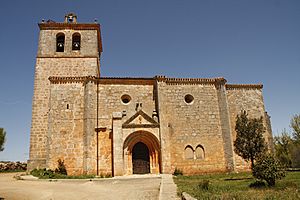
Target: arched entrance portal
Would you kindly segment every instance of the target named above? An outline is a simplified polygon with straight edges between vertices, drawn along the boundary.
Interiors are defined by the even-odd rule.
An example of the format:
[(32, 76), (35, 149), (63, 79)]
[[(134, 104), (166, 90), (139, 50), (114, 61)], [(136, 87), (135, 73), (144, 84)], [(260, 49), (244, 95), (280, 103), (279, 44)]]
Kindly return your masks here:
[(139, 142), (135, 144), (132, 151), (132, 158), (133, 174), (143, 174), (150, 173), (150, 165), (149, 150), (147, 146), (143, 143), (141, 142)]
[(160, 173), (160, 148), (159, 141), (155, 135), (149, 132), (145, 131), (137, 131), (128, 135), (124, 142), (123, 150), (124, 162), (124, 170), (125, 174), (144, 174), (149, 173), (156, 174)]

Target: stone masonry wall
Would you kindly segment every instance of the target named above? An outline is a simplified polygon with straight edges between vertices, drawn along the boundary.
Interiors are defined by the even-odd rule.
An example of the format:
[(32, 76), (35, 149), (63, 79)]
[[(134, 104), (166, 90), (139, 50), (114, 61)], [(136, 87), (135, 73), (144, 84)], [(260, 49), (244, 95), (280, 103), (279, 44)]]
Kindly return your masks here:
[[(236, 88), (232, 89), (230, 88), (226, 90), (227, 94), (229, 108), (233, 142), (235, 140), (236, 136), (235, 127), (236, 121), (236, 117), (239, 113), (240, 115), (241, 110), (246, 110), (249, 115), (250, 118), (258, 118), (263, 117), (264, 126), (267, 128), (267, 121), (265, 117), (265, 111), (262, 93), (262, 89), (250, 88)], [(236, 165), (236, 169), (239, 171), (245, 170), (249, 169), (250, 165), (250, 164), (245, 161), (239, 156), (235, 154)], [(266, 129), (266, 131), (264, 135), (265, 137), (266, 142), (270, 142), (270, 138), (272, 138), (272, 134), (270, 131), (270, 129)]]
[[(48, 153), (49, 153), (47, 166), (53, 169), (57, 168), (57, 161), (59, 158), (64, 160), (69, 174), (82, 174), (80, 173), (96, 174), (96, 133), (94, 129), (97, 123), (96, 119), (97, 87), (96, 82), (88, 81), (85, 83), (67, 83), (51, 84), (51, 96), (50, 105)], [(115, 85), (99, 84), (98, 88), (99, 92), (99, 122), (99, 127), (106, 128), (104, 132), (99, 132), (99, 174), (112, 174), (112, 113), (125, 111), (126, 115), (122, 120), (122, 124), (137, 112), (136, 107), (136, 102), (142, 103), (142, 110), (150, 116), (155, 108), (155, 103), (153, 97), (153, 85)], [(128, 104), (124, 104), (120, 98), (125, 94), (129, 95), (132, 99)], [(119, 146), (123, 147), (123, 143)]]
[[(64, 31), (66, 35), (65, 52), (56, 52), (55, 46), (56, 44), (56, 34), (62, 31), (56, 30), (41, 30), (40, 34), (38, 52), (35, 68), (35, 72), (34, 91), (32, 107), (32, 122), (31, 126), (30, 149), (28, 168), (29, 171), (37, 167), (47, 167), (46, 162), (47, 155), (48, 153), (46, 149), (47, 141), (46, 136), (48, 132), (49, 96), (50, 98), (50, 83), (48, 79), (51, 76), (70, 76), (74, 77), (81, 76), (99, 76), (99, 56), (98, 52), (96, 31), (92, 30), (84, 31), (77, 31), (69, 30)], [(73, 32), (80, 32), (83, 40), (81, 41), (82, 47), (80, 51), (71, 51), (70, 37)]]
[[(40, 32), (39, 45), (37, 56), (40, 57), (62, 57), (60, 56), (69, 57), (97, 57), (98, 53), (97, 30), (75, 30), (67, 29), (65, 30), (41, 30)], [(64, 52), (56, 52), (56, 35), (59, 33), (64, 33), (65, 35), (65, 43)], [(79, 33), (81, 36), (81, 44), (80, 51), (76, 51), (72, 50), (72, 35), (75, 33)]]
[(50, 107), (49, 120), (48, 151), (47, 166), (52, 169), (56, 169), (58, 159), (63, 160), (66, 166), (67, 170), (69, 174), (83, 174), (83, 148), (84, 150), (83, 142), (84, 122), (83, 118), (84, 112), (84, 88), (82, 83), (74, 83), (70, 84), (51, 84), (51, 95), (49, 107)]
[[(160, 111), (162, 142), (168, 143), (165, 148), (170, 148), (171, 158), (171, 166), (168, 170), (166, 165), (164, 173), (172, 173), (176, 167), (182, 170), (184, 174), (194, 174), (204, 172), (226, 171), (223, 142), (220, 118), (220, 112), (218, 104), (218, 97), (215, 85), (211, 84), (179, 84), (173, 85), (171, 84), (159, 83), (158, 91), (160, 95), (160, 100), (159, 105)], [(204, 148), (204, 158), (198, 160), (194, 154), (194, 158), (185, 158), (185, 148), (188, 146), (192, 147), (194, 151), (199, 144)], [(184, 99), (186, 94), (190, 94), (194, 97), (194, 101), (190, 104), (186, 103)], [(165, 162), (163, 158), (161, 162)]]
[[(48, 154), (48, 166), (54, 169), (59, 158), (64, 160), (69, 174), (79, 174), (83, 173), (96, 174), (96, 136), (95, 128), (97, 124), (97, 90), (99, 91), (98, 102), (98, 127), (105, 131), (100, 131), (98, 140), (99, 144), (99, 173), (109, 175), (113, 174), (113, 148), (123, 148), (124, 142), (129, 134), (139, 131), (149, 131), (157, 137), (161, 146), (161, 173), (172, 173), (176, 167), (182, 170), (184, 174), (195, 174), (213, 172), (222, 172), (236, 169), (240, 171), (248, 169), (249, 165), (238, 156), (233, 153), (232, 144), (235, 137), (234, 127), (236, 115), (243, 109), (248, 111), (250, 117), (265, 117), (264, 107), (261, 89), (225, 89), (224, 84), (169, 84), (165, 82), (159, 82), (155, 84), (146, 84), (142, 81), (129, 84), (106, 83), (102, 78), (97, 87), (97, 80), (89, 78), (85, 81), (57, 83), (51, 84), (51, 99), (49, 105), (50, 110), (49, 117)], [(140, 109), (151, 117), (153, 112), (156, 108), (159, 116), (160, 130), (136, 128), (127, 129), (122, 131), (122, 124), (135, 114)], [(119, 141), (113, 143), (113, 113), (121, 113), (119, 126), (121, 136)], [(185, 95), (193, 95), (194, 100), (190, 103), (185, 102)], [(122, 102), (122, 95), (129, 95), (131, 100), (127, 103)], [(125, 158), (121, 156), (117, 162), (125, 167)], [(266, 138), (272, 134), (267, 131)], [(118, 173), (127, 173), (125, 170)]]
[[(141, 84), (131, 85), (123, 84), (125, 85), (115, 84), (103, 84), (99, 83), (99, 126), (107, 128), (105, 132), (100, 132), (101, 141), (100, 142), (100, 172), (105, 173), (112, 173), (112, 122), (112, 114), (115, 112), (121, 112), (125, 111), (126, 115), (122, 119), (122, 124), (137, 112), (136, 107), (136, 103), (142, 103), (142, 110), (150, 116), (152, 116), (152, 113), (155, 108), (155, 103), (153, 97), (153, 85), (145, 85)], [(124, 104), (120, 98), (125, 94), (131, 96), (131, 100), (128, 104)], [(122, 144), (117, 144), (123, 149), (123, 142)], [(96, 85), (94, 89), (96, 92)], [(133, 133), (136, 130), (132, 130)]]

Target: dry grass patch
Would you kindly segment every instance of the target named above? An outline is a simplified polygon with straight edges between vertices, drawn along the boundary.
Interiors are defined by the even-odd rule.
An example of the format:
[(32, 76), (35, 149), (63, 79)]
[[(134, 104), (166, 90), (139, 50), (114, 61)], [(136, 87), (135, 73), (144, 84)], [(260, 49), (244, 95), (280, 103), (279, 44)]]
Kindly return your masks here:
[(214, 199), (230, 200), (234, 199), (245, 200), (273, 200), (278, 199), (289, 200), (300, 199), (300, 194), (299, 190), (300, 184), (300, 172), (288, 172), (285, 178), (277, 181), (275, 187), (269, 187), (261, 184), (257, 184), (257, 187), (249, 187), (249, 185), (255, 183), (256, 180), (252, 177), (251, 173), (227, 174), (200, 175), (198, 176), (178, 176), (174, 178), (174, 180), (178, 187), (178, 193), (186, 192), (198, 199)]

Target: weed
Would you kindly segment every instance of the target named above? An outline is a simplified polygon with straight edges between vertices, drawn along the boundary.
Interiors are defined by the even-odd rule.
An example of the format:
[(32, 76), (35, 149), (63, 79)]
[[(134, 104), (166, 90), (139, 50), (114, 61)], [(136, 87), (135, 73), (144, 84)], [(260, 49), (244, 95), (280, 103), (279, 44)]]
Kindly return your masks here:
[(176, 167), (173, 174), (175, 176), (183, 175), (183, 174), (182, 170), (181, 170)]
[(198, 184), (198, 188), (201, 190), (208, 190), (209, 189), (210, 181), (206, 179), (204, 180), (203, 180)]

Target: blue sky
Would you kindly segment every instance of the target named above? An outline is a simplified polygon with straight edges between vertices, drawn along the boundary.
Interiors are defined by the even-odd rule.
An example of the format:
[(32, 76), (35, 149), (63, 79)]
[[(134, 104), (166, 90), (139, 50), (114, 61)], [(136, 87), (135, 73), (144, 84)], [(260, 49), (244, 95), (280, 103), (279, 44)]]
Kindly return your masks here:
[(76, 12), (79, 22), (93, 22), (96, 17), (102, 26), (103, 52), (101, 60), (101, 70), (102, 76), (151, 77), (158, 75), (165, 75), (171, 77), (225, 77), (229, 83), (260, 83), (264, 84), (263, 92), (266, 109), (271, 116), (273, 134), (278, 134), (285, 128), (289, 129), (289, 123), (293, 114), (300, 114), (300, 0), (166, 0), (113, 0), (83, 1), (41, 0), (21, 1), (12, 0), (0, 2), (0, 65), (1, 69), (0, 88), (0, 124), (7, 132), (7, 140), (4, 151), (0, 153), (0, 160), (28, 160), (31, 113), (31, 104), (33, 91), (34, 69), (39, 29), (37, 23), (44, 19), (51, 19), (58, 22), (63, 20), (64, 15), (69, 12)]

